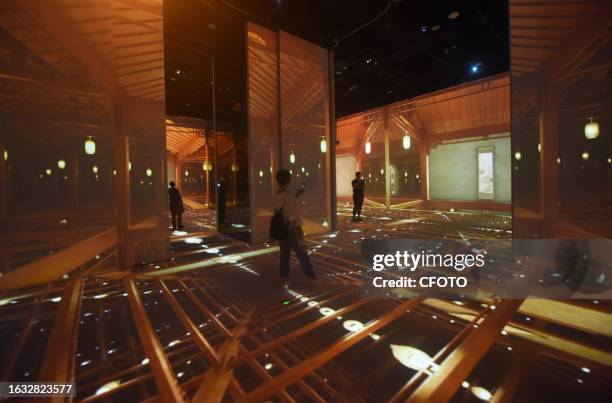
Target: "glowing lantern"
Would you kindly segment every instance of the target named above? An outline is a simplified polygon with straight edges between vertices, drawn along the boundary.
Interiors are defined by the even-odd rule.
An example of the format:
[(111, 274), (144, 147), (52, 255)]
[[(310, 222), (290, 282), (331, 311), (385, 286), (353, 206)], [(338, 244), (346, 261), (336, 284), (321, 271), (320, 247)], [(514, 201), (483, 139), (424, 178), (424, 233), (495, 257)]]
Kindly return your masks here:
[(590, 118), (590, 122), (585, 125), (584, 130), (585, 137), (588, 139), (596, 139), (599, 135), (599, 125), (598, 123), (593, 121), (593, 118)]
[(433, 358), (419, 349), (409, 346), (391, 344), (390, 346), (394, 357), (403, 365), (417, 371), (423, 371), (428, 369), (433, 363)]
[(96, 151), (96, 144), (92, 139), (90, 136), (86, 142), (85, 140), (84, 147), (86, 154), (90, 155), (94, 155)]
[(514, 155), (516, 160), (517, 160), (517, 161), (521, 159), (522, 155), (520, 151), (516, 151)]
[(366, 154), (370, 154), (371, 153), (371, 149), (372, 147), (370, 142), (368, 140), (365, 144), (365, 152)]
[(186, 169), (185, 174), (186, 177), (187, 175), (188, 177), (189, 173)]
[(291, 164), (295, 163), (296, 159), (294, 152), (292, 151), (289, 156), (289, 160)]
[(590, 156), (589, 152), (585, 152), (587, 151), (583, 152), (581, 156), (584, 161), (588, 160)]
[(8, 151), (6, 150), (4, 150), (4, 160), (7, 161), (8, 159)]
[(63, 159), (60, 159), (57, 164), (58, 168), (60, 169), (64, 169), (66, 167), (66, 163), (65, 162)]
[(152, 173), (152, 169), (148, 168), (146, 171), (146, 175), (150, 177), (151, 177), (153, 172)]
[(98, 171), (98, 167), (94, 165), (92, 168), (93, 173), (96, 173), (97, 175)]
[(46, 175), (50, 176), (52, 174), (52, 170), (50, 169), (46, 169), (45, 174), (46, 172)]
[(261, 169), (259, 172), (259, 177), (262, 178), (264, 174), (264, 173)]
[(322, 153), (326, 153), (327, 149), (327, 143), (325, 139), (326, 138), (322, 138), (321, 142), (320, 143), (320, 149)]
[(410, 149), (411, 145), (411, 140), (410, 135), (409, 137), (407, 133), (403, 136), (402, 142), (403, 148), (407, 150)]

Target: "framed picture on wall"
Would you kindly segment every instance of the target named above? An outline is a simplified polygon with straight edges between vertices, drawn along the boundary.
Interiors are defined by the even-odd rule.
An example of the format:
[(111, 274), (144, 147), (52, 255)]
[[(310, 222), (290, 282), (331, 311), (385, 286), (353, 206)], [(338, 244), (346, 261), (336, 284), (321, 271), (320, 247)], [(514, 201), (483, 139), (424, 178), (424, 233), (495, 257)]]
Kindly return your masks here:
[(495, 197), (494, 189), (495, 191), (494, 182), (495, 175), (494, 168), (494, 147), (490, 146), (486, 147), (480, 147), (476, 149), (477, 153), (478, 179), (478, 200), (493, 200)]

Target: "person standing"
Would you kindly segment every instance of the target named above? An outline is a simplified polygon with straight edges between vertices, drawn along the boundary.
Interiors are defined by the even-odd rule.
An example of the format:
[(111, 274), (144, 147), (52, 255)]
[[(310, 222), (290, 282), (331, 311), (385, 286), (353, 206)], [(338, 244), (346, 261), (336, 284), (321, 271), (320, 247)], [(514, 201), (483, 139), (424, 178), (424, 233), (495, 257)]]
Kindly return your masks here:
[(289, 263), (291, 249), (296, 254), (298, 258), (303, 271), (307, 278), (314, 280), (316, 277), (310, 260), (304, 245), (304, 234), (301, 227), (302, 223), (299, 207), (298, 198), (304, 193), (304, 185), (296, 192), (292, 192), (288, 189), (291, 182), (291, 175), (289, 171), (283, 169), (277, 172), (276, 177), (278, 188), (276, 192), (277, 198), (277, 209), (282, 209), (282, 213), (284, 218), (287, 223), (287, 236), (283, 239), (279, 240), (280, 256), (279, 268), (282, 282), (286, 286), (289, 275), (290, 267)]
[(355, 179), (351, 182), (353, 191), (353, 202), (354, 204), (352, 216), (352, 221), (361, 221), (361, 212), (364, 199), (365, 183), (360, 171), (355, 173)]
[(176, 187), (175, 181), (170, 181), (168, 190), (170, 213), (171, 211), (173, 229), (177, 231), (177, 228), (183, 228), (182, 221), (182, 215), (184, 211), (184, 207), (182, 199), (180, 192)]

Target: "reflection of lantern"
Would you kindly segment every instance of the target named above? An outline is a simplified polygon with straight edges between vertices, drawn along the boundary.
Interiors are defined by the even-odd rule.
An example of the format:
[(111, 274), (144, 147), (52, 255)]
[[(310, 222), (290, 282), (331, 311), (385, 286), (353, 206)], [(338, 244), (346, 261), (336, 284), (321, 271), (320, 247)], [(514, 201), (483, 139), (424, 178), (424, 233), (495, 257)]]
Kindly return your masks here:
[(370, 154), (371, 150), (371, 144), (368, 140), (365, 144), (365, 152), (366, 154)]
[(98, 167), (94, 165), (92, 168), (92, 170), (94, 173), (98, 173)]
[(129, 171), (131, 171), (132, 167), (131, 161), (130, 163), (129, 161), (128, 166)]
[(152, 169), (148, 168), (146, 171), (146, 175), (150, 177), (151, 177), (153, 172), (152, 173)]
[(66, 163), (65, 162), (63, 159), (60, 159), (57, 164), (58, 168), (60, 169), (64, 169), (66, 167)]
[(291, 164), (295, 163), (296, 159), (294, 152), (292, 151), (289, 156), (289, 160)]
[(91, 139), (93, 138), (89, 137), (88, 140), (85, 141), (84, 146), (85, 151), (88, 155), (92, 155), (95, 154), (96, 150), (96, 143)]
[(47, 176), (51, 175), (52, 171), (51, 169), (46, 169), (45, 173), (47, 174), (45, 175), (49, 175)]
[(322, 138), (321, 142), (320, 143), (320, 149), (322, 153), (326, 153), (327, 149), (327, 143), (325, 139), (326, 138)]
[(410, 149), (411, 145), (411, 140), (410, 135), (409, 137), (407, 133), (403, 136), (402, 142), (403, 148), (407, 150)]
[(590, 155), (589, 153), (585, 151), (586, 152), (583, 152), (581, 156), (582, 156), (582, 159), (586, 161), (587, 160), (589, 159)]
[(7, 161), (8, 159), (8, 151), (6, 150), (4, 150), (4, 160)]
[(417, 180), (420, 178), (420, 174), (419, 176), (418, 172), (415, 176)]
[(117, 173), (116, 170), (113, 170), (113, 174), (115, 177)]
[(206, 171), (211, 171), (212, 169), (212, 164), (209, 162), (207, 161), (203, 163), (203, 170)]
[(588, 139), (594, 139), (598, 137), (599, 135), (599, 125), (598, 123), (593, 121), (593, 118), (590, 118), (590, 122), (585, 125), (584, 130), (585, 137)]
[(539, 142), (537, 146), (538, 152), (541, 152), (541, 145)]
[(520, 152), (521, 151), (516, 151), (514, 155), (516, 160), (517, 160), (517, 161), (521, 159), (522, 155)]

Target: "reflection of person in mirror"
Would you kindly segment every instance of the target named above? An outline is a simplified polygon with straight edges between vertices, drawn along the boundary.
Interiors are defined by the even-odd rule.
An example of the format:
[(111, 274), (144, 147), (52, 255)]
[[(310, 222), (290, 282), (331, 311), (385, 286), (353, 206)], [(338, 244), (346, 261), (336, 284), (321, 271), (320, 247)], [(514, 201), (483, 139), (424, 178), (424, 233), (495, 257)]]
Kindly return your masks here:
[(169, 204), (172, 220), (173, 229), (177, 231), (177, 228), (183, 228), (182, 221), (182, 215), (184, 211), (184, 207), (182, 199), (180, 192), (176, 187), (175, 181), (170, 181), (169, 184), (168, 194), (169, 196)]
[(353, 221), (361, 221), (361, 212), (364, 199), (365, 183), (360, 171), (355, 173), (355, 179), (351, 183), (353, 191), (353, 201), (354, 205), (353, 209), (352, 218)]
[(289, 171), (283, 169), (277, 172), (276, 179), (278, 186), (276, 193), (276, 208), (279, 209), (282, 207), (283, 215), (288, 227), (288, 234), (285, 239), (279, 240), (280, 254), (280, 275), (284, 285), (287, 285), (290, 267), (289, 264), (291, 249), (296, 254), (303, 270), (307, 278), (314, 280), (315, 274), (311, 262), (305, 249), (304, 238), (304, 234), (301, 227), (302, 223), (298, 199), (304, 193), (305, 187), (305, 183), (303, 183), (297, 192), (291, 192), (289, 188), (291, 181), (291, 175)]

